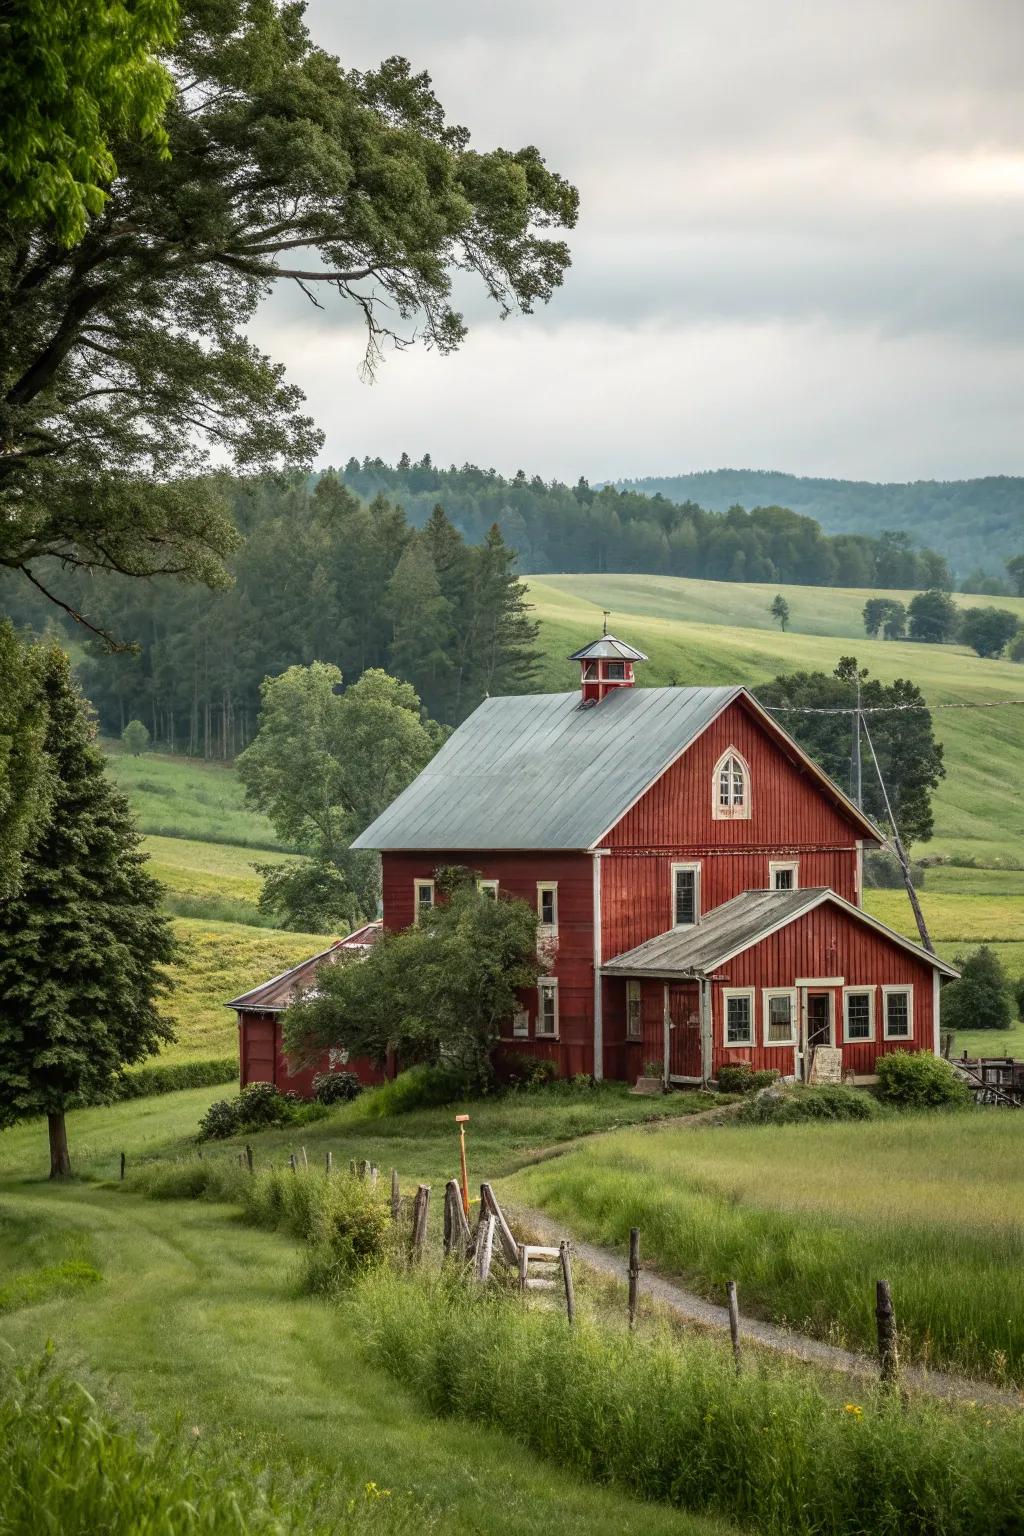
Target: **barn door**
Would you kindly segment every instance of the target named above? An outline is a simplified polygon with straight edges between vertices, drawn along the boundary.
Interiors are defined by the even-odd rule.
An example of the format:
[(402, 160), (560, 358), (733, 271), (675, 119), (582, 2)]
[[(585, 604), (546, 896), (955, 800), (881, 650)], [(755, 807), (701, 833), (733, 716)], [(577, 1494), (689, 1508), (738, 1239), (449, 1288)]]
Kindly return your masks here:
[(669, 1055), (669, 1077), (700, 1080), (702, 1075), (701, 1031), (698, 986), (692, 983), (670, 983), (668, 987)]

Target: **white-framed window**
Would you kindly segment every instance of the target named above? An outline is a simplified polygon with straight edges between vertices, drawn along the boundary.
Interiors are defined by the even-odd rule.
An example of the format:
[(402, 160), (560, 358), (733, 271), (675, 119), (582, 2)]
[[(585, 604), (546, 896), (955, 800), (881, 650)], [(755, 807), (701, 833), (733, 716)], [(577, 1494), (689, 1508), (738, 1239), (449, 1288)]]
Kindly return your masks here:
[(883, 998), (884, 1038), (888, 1040), (910, 1040), (913, 1036), (913, 988), (909, 986), (882, 986)]
[(762, 993), (763, 1023), (763, 1042), (766, 1047), (796, 1044), (798, 995), (795, 989), (765, 989)]
[(700, 887), (701, 867), (700, 863), (674, 863), (671, 867), (671, 895), (672, 927), (685, 927), (694, 925), (700, 921)]
[(512, 1021), (512, 1033), (514, 1038), (529, 1038), (529, 1017), (528, 1010), (524, 1008), (517, 1008), (513, 1014)]
[(479, 892), (490, 899), (497, 900), (499, 892), (499, 883), (497, 879), (478, 879), (476, 883)]
[(641, 984), (640, 980), (628, 980), (626, 985), (627, 1023), (626, 1033), (629, 1040), (634, 1041), (642, 1039)]
[(754, 988), (724, 989), (722, 994), (724, 1046), (729, 1047), (748, 1047), (754, 1045)]
[(749, 766), (736, 748), (730, 747), (719, 760), (715, 768), (712, 785), (712, 809), (714, 819), (750, 819), (751, 790)]
[(849, 986), (843, 988), (843, 1037), (845, 1043), (873, 1042), (875, 1038), (875, 987), (863, 987)]
[(558, 887), (557, 882), (537, 882), (537, 917), (541, 929), (551, 932), (558, 928)]
[(799, 864), (798, 860), (778, 861), (769, 861), (769, 889), (776, 890), (797, 890), (799, 886)]
[(435, 903), (435, 883), (432, 879), (428, 880), (416, 879), (414, 883), (414, 922), (418, 922), (423, 913), (432, 909)]
[(538, 1005), (536, 1033), (537, 1038), (557, 1039), (559, 1032), (558, 986), (557, 978), (542, 978), (538, 983)]
[(349, 1052), (347, 1048), (331, 1047), (328, 1052), (328, 1067), (329, 1071), (334, 1071), (347, 1065), (349, 1060)]

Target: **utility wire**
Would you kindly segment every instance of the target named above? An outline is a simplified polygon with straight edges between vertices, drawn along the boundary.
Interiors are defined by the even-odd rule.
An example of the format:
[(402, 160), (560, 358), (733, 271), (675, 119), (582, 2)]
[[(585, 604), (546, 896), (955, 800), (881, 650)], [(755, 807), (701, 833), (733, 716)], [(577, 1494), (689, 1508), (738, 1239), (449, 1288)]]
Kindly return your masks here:
[(1024, 706), (1024, 699), (1005, 699), (1007, 700), (951, 702), (934, 704), (917, 703), (862, 707), (858, 710), (855, 706), (831, 707), (787, 706), (777, 706), (761, 705), (770, 713), (779, 713), (821, 715), (884, 714), (896, 712), (934, 712), (942, 710), (981, 709), (999, 708), (1009, 706)]
[(862, 721), (865, 737), (875, 768), (892, 831), (892, 840), (897, 857), (900, 863), (905, 886), (914, 914), (922, 944), (931, 954), (935, 952), (913, 882), (909, 859), (899, 834), (886, 786), (874, 747), (866, 719)]

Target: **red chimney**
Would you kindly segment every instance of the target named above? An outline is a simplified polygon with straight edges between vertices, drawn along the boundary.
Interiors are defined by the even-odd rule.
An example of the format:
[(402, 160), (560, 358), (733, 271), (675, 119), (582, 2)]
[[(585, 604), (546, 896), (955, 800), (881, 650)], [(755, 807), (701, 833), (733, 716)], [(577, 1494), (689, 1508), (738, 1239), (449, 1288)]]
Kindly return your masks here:
[(607, 693), (619, 688), (634, 686), (633, 663), (639, 661), (645, 661), (649, 658), (641, 651), (605, 632), (601, 637), (571, 655), (568, 659), (580, 661), (582, 700), (585, 704), (601, 702)]

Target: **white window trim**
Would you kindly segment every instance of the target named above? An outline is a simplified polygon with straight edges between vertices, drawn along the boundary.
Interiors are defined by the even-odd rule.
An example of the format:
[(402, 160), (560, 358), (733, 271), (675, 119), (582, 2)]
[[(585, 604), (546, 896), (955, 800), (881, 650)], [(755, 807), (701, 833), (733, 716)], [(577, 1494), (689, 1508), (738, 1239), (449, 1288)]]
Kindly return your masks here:
[(435, 881), (431, 879), (416, 878), (413, 883), (414, 889), (413, 893), (414, 911), (414, 924), (418, 923), (421, 915), (421, 907), (419, 894), (421, 887), (429, 887), (431, 894), (431, 900), (428, 910), (432, 909), (436, 898)]
[(512, 1017), (512, 1038), (517, 1039), (529, 1038), (529, 1012), (524, 1006), (514, 1010)]
[(499, 890), (499, 881), (496, 879), (478, 879), (476, 883), (478, 892), (493, 891), (495, 900), (498, 900)]
[[(559, 920), (558, 907), (558, 881), (537, 881), (536, 886), (536, 907), (539, 931), (543, 935), (552, 936), (557, 933)], [(542, 895), (548, 892), (552, 893), (553, 899), (553, 923), (544, 923), (542, 916)]]
[[(643, 1039), (642, 996), (642, 988), (640, 980), (626, 980), (626, 1039), (632, 1043)], [(633, 1016), (630, 1003), (635, 999), (638, 1005), (636, 1031), (632, 1030), (631, 1025)]]
[[(872, 985), (849, 985), (843, 987), (843, 1044), (874, 1044), (876, 1039), (876, 987)], [(851, 1037), (849, 1030), (849, 997), (854, 994), (858, 995), (867, 994), (869, 999), (869, 1034), (865, 1037)]]
[[(751, 1049), (756, 1047), (755, 998), (755, 987), (723, 989), (721, 994), (722, 1002), (722, 1022), (723, 1044), (726, 1049)], [(749, 1020), (750, 1038), (745, 1041), (729, 1041), (728, 1036), (728, 1003), (731, 998), (746, 997), (749, 1002)]]
[[(883, 1033), (883, 1039), (905, 1042), (912, 1042), (914, 1038), (914, 988), (912, 984), (900, 985), (882, 985)], [(888, 999), (890, 994), (905, 993), (908, 999), (908, 1033), (904, 1035), (893, 1035), (889, 1032), (888, 1009)]]
[[(701, 918), (701, 897), (702, 867), (700, 861), (682, 861), (672, 863), (670, 869), (670, 927), (674, 929), (697, 926)], [(676, 876), (679, 871), (689, 871), (694, 873), (694, 922), (681, 924), (676, 922)]]
[[(736, 747), (730, 746), (721, 754), (714, 768), (711, 787), (712, 797), (712, 820), (748, 820), (751, 816), (752, 786), (749, 764)], [(719, 783), (721, 770), (724, 764), (731, 756), (737, 759), (743, 771), (745, 792), (743, 805), (738, 808), (734, 806), (721, 807), (719, 800)]]
[(769, 860), (769, 883), (768, 888), (772, 890), (776, 889), (775, 878), (777, 871), (792, 870), (793, 878), (792, 890), (799, 890), (799, 860), (793, 860)]
[[(762, 990), (762, 1016), (763, 1046), (768, 1049), (791, 1047), (798, 1043), (799, 994), (796, 988), (767, 988)], [(769, 1039), (770, 999), (779, 996), (787, 997), (790, 1001), (790, 1020), (791, 1034), (786, 1040)]]
[[(558, 1040), (560, 1033), (559, 1006), (559, 991), (557, 978), (540, 978), (537, 987), (538, 998), (537, 1007), (537, 1021), (535, 1031), (535, 1038), (539, 1040)], [(550, 991), (554, 998), (554, 1028), (552, 1032), (546, 1032), (542, 1027), (544, 1017), (543, 1012), (543, 995), (545, 991)]]

